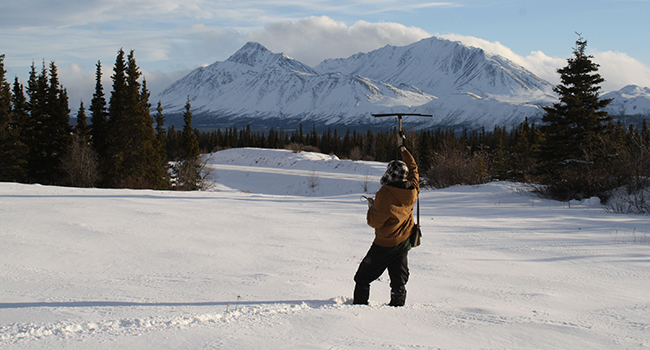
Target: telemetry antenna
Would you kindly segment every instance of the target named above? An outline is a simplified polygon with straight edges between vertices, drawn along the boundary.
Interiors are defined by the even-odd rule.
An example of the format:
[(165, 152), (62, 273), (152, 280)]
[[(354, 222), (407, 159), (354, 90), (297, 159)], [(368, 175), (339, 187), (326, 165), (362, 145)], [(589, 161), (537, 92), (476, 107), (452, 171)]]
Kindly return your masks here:
[(397, 117), (398, 123), (398, 129), (401, 133), (402, 129), (402, 117), (405, 116), (429, 117), (433, 117), (432, 115), (424, 114), (415, 114), (403, 113), (400, 113), (396, 114), (372, 114), (373, 117), (393, 117), (393, 116)]

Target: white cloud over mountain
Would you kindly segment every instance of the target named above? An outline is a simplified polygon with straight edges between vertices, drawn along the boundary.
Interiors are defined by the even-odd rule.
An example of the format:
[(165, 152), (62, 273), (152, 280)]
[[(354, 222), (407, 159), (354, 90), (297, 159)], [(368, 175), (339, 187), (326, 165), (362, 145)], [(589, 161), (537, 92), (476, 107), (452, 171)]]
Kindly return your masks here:
[(422, 29), (414, 27), (408, 27), (398, 23), (371, 23), (364, 21), (358, 21), (350, 26), (342, 22), (338, 22), (326, 16), (302, 18), (297, 21), (285, 21), (267, 25), (264, 29), (251, 33), (249, 40), (259, 42), (275, 52), (282, 52), (306, 64), (314, 66), (327, 58), (340, 58), (347, 57), (360, 52), (368, 52), (389, 44), (397, 46), (407, 45), (432, 35)]
[[(593, 61), (600, 65), (599, 73), (606, 81), (601, 85), (604, 91), (617, 90), (627, 85), (650, 86), (650, 69), (638, 60), (624, 53), (608, 51), (602, 52), (592, 49), (587, 45), (588, 53), (594, 56)], [(439, 37), (451, 40), (459, 41), (467, 45), (481, 48), (488, 52), (500, 55), (528, 69), (540, 77), (554, 84), (558, 84), (560, 77), (556, 69), (566, 66), (568, 57), (560, 58), (548, 56), (541, 51), (534, 51), (526, 56), (518, 54), (499, 42), (492, 42), (479, 38), (454, 34), (446, 34)]]
[[(226, 1), (191, 0), (73, 0), (62, 3), (47, 0), (0, 1), (0, 53), (6, 54), (7, 77), (18, 76), (24, 83), (27, 79), (31, 62), (55, 61), (59, 67), (61, 80), (69, 91), (71, 106), (77, 105), (82, 98), (89, 105), (94, 83), (94, 64), (101, 59), (106, 77), (111, 75), (110, 67), (119, 48), (135, 49), (137, 62), (144, 70), (152, 92), (160, 92), (167, 84), (195, 67), (224, 59), (248, 41), (259, 42), (275, 52), (282, 52), (312, 67), (327, 58), (343, 58), (361, 52), (368, 52), (387, 45), (401, 46), (412, 43), (435, 34), (433, 29), (445, 25), (433, 23), (429, 26), (409, 19), (435, 12), (464, 8), (454, 1), (430, 2), (385, 0), (381, 1), (356, 0), (343, 2), (338, 1), (258, 0)], [(560, 81), (556, 69), (565, 66), (572, 43), (567, 43), (567, 57), (552, 57), (545, 53), (545, 48), (523, 55), (497, 41), (488, 41), (471, 35), (443, 34), (443, 38), (459, 41), (503, 56), (555, 84)], [(588, 46), (600, 66), (600, 72), (606, 80), (603, 91), (616, 90), (630, 84), (650, 87), (650, 68), (640, 60), (625, 53)], [(410, 26), (402, 23), (417, 23)]]

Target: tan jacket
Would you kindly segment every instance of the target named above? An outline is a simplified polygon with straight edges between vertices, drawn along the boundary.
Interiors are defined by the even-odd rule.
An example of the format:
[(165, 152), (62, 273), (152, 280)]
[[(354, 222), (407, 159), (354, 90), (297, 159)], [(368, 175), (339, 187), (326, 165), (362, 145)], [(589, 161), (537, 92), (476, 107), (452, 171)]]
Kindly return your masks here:
[(417, 165), (411, 154), (405, 149), (402, 153), (402, 159), (406, 164), (409, 170), (407, 181), (411, 183), (411, 187), (407, 189), (398, 188), (387, 185), (382, 186), (376, 194), (373, 206), (368, 210), (367, 217), (367, 222), (371, 227), (375, 228), (375, 238), (374, 243), (383, 247), (394, 247), (408, 239), (414, 226), (413, 215), (413, 208), (420, 191), (419, 184), (419, 174)]

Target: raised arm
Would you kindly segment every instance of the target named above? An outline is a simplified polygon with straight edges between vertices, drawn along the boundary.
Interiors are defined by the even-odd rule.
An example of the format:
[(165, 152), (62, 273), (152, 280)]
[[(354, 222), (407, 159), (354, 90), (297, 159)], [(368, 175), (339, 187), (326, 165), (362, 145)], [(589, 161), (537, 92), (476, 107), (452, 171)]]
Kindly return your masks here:
[(413, 157), (407, 149), (403, 146), (400, 147), (402, 159), (409, 169), (409, 173), (407, 177), (407, 181), (409, 181), (412, 185), (414, 187), (419, 191), (419, 172), (418, 167)]

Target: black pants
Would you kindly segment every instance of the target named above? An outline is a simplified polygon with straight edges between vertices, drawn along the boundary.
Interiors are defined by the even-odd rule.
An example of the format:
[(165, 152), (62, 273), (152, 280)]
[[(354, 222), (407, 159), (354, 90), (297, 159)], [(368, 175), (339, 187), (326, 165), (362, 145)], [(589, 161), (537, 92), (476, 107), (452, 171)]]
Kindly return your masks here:
[(389, 253), (386, 249), (373, 244), (361, 263), (355, 275), (354, 279), (356, 283), (354, 293), (354, 304), (367, 304), (370, 292), (370, 283), (379, 278), (387, 268), (389, 273), (391, 292), (391, 300), (389, 305), (396, 306), (403, 306), (406, 298), (406, 290), (405, 286), (409, 278), (408, 261), (407, 257), (408, 251), (396, 253)]

